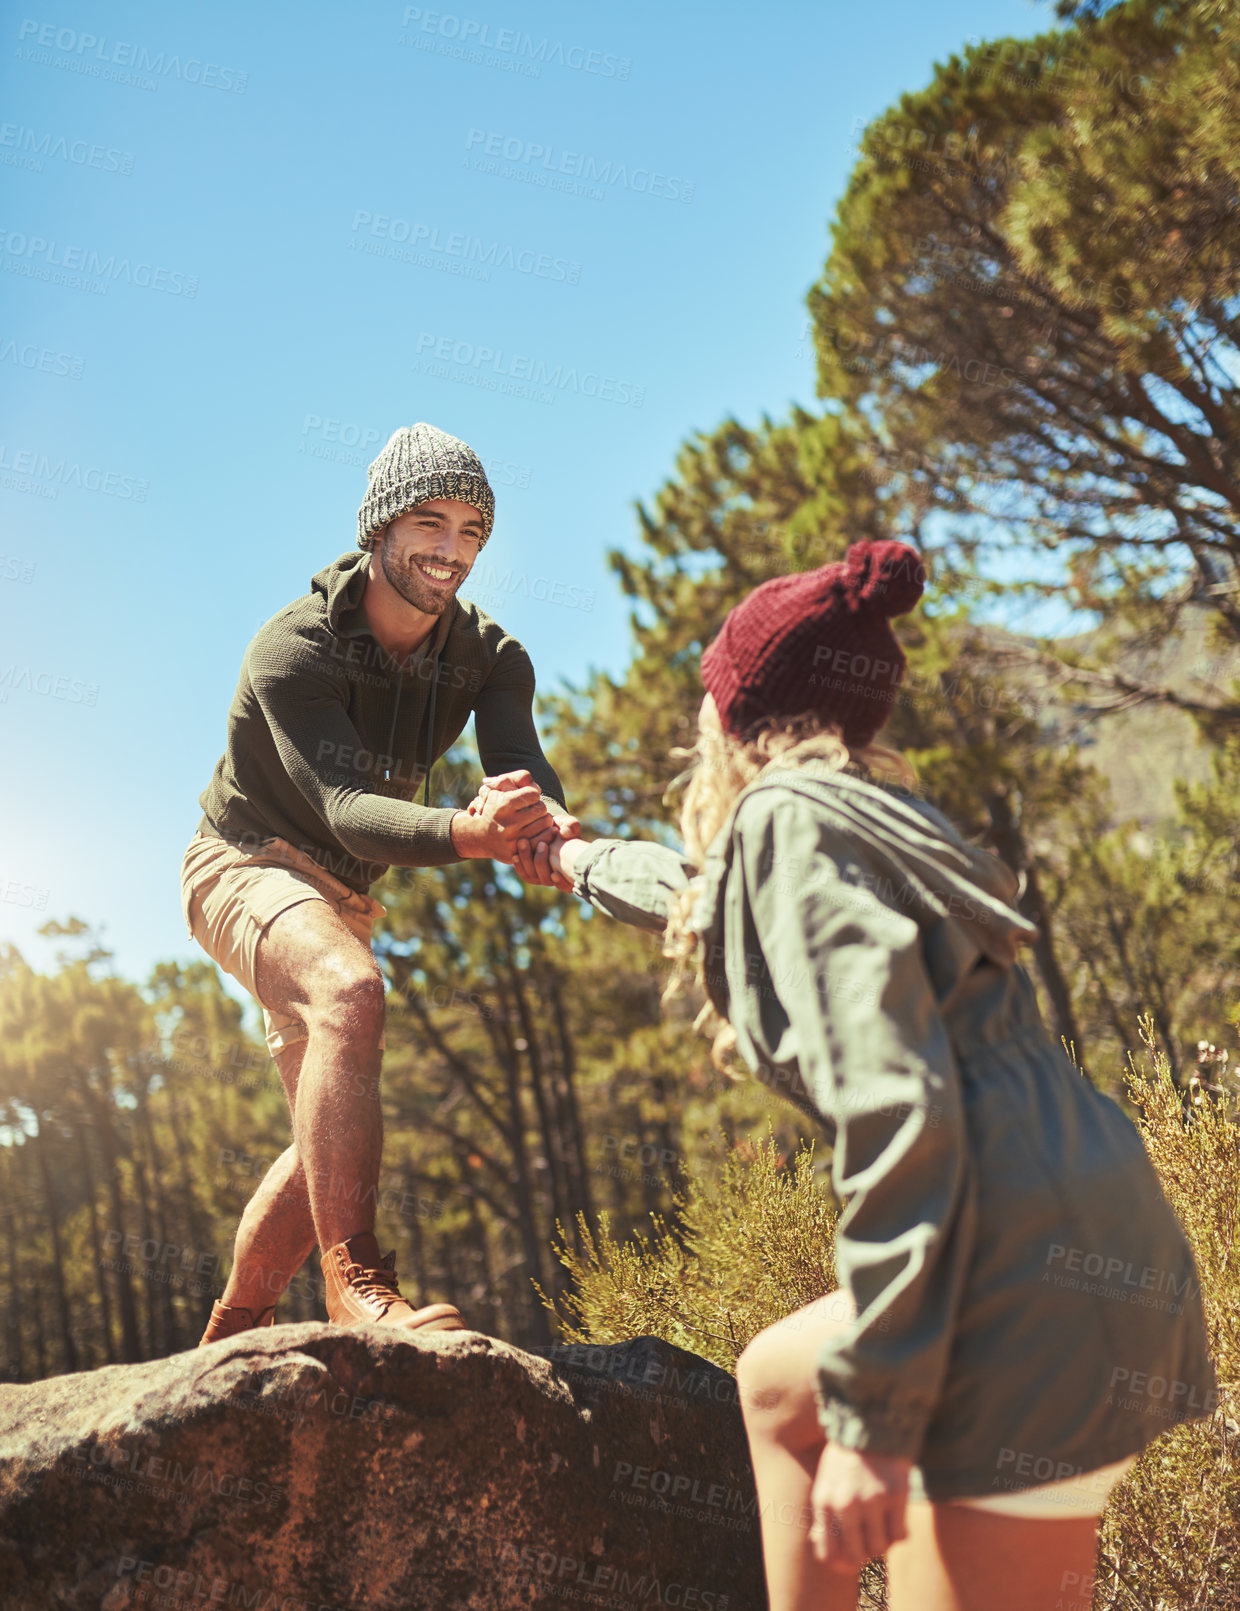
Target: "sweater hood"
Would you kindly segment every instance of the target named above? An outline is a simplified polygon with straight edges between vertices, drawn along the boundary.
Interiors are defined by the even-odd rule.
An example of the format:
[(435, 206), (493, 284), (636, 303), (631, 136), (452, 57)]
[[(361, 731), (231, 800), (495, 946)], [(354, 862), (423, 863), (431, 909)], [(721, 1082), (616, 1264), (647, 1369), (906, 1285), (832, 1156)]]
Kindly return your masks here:
[[(366, 587), (370, 556), (368, 551), (353, 550), (344, 554), (315, 573), (311, 579), (311, 596), (322, 599), (330, 629), (340, 636), (353, 636), (371, 630), (359, 608)], [(455, 599), (443, 612), (428, 642), (428, 653), (437, 654), (441, 652), (451, 629), (460, 612), (460, 601)]]
[[(941, 925), (952, 929), (957, 963), (967, 951), (1010, 969), (1021, 946), (1038, 939), (1038, 928), (1013, 908), (1021, 887), (1015, 873), (992, 852), (968, 844), (943, 813), (908, 791), (867, 782), (850, 774), (809, 767), (770, 772), (741, 793), (729, 819), (706, 855), (693, 926), (707, 938), (706, 955), (722, 957), (723, 910), (736, 841), (732, 828), (744, 800), (768, 790), (790, 791), (803, 797), (860, 847), (902, 893), (903, 909), (926, 930)], [(706, 981), (713, 997), (727, 989), (722, 978), (711, 980)]]
[(311, 578), (310, 593), (323, 601), (331, 629), (341, 631), (341, 617), (359, 605), (365, 589), (370, 556), (368, 552), (355, 550), (344, 554), (315, 573)]

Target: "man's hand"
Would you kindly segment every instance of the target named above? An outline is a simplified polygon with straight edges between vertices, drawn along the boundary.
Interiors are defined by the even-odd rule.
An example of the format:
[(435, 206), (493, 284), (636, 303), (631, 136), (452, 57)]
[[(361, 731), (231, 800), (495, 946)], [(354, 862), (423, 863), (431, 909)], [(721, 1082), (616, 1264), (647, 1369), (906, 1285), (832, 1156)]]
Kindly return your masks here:
[(857, 1572), (868, 1560), (883, 1556), (891, 1545), (907, 1536), (905, 1521), (910, 1460), (846, 1449), (828, 1442), (819, 1461), (811, 1496), (813, 1518), (809, 1537), (818, 1560), (839, 1571)]
[(512, 864), (516, 858), (519, 844), (525, 844), (527, 856), (529, 843), (554, 838), (558, 831), (529, 772), (512, 772), (486, 781), (467, 810), (454, 813), (451, 825), (452, 842), (459, 856), (468, 859), (493, 859)]
[[(565, 841), (579, 838), (581, 833), (580, 821), (569, 814), (545, 812), (543, 820), (528, 823), (517, 837), (513, 855), (501, 858), (512, 863), (523, 882), (554, 886), (563, 890), (571, 889), (571, 879), (555, 871), (551, 859), (551, 846), (557, 840)], [(538, 798), (537, 786), (529, 771), (522, 769), (484, 778), (478, 792), (468, 808), (469, 815), (482, 815), (496, 794), (508, 800), (531, 789)]]

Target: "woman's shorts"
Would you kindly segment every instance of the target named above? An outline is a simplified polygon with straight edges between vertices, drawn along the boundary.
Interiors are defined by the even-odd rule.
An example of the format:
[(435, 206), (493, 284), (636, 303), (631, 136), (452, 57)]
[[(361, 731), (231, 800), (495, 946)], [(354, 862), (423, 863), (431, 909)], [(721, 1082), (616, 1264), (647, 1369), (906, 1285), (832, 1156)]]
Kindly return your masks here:
[(188, 933), (222, 969), (236, 979), (263, 1008), (267, 1044), (272, 1056), (307, 1037), (306, 1025), (297, 1017), (268, 1009), (260, 1000), (256, 986), (258, 943), (274, 919), (296, 905), (312, 900), (324, 900), (354, 935), (369, 947), (374, 920), (385, 911), (381, 903), (348, 887), (318, 865), (310, 856), (276, 836), (249, 850), (199, 830), (185, 851), (181, 872), (182, 910)]
[[(1135, 1455), (1109, 1465), (1064, 1479), (1018, 1490), (986, 1495), (964, 1497), (941, 1502), (1004, 1515), (1016, 1519), (1040, 1520), (1098, 1518), (1106, 1507), (1112, 1490), (1131, 1468), (1136, 1459)], [(914, 1502), (928, 1502), (918, 1467), (910, 1475), (909, 1499)]]

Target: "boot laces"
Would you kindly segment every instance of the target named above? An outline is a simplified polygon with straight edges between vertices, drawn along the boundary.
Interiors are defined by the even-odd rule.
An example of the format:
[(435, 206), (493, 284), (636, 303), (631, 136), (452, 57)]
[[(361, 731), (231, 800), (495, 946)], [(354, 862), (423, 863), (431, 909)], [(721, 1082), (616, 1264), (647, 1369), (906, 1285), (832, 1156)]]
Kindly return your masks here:
[(344, 1270), (344, 1281), (361, 1297), (377, 1300), (383, 1303), (382, 1313), (394, 1302), (401, 1300), (396, 1272), (384, 1266), (367, 1268), (355, 1263), (349, 1263)]

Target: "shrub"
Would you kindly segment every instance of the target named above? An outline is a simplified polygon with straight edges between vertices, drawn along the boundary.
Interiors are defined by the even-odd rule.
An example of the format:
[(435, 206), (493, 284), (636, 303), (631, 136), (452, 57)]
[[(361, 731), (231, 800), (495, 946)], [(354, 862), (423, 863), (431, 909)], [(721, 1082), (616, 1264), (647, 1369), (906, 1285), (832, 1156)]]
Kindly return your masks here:
[(556, 1253), (573, 1283), (561, 1300), (563, 1314), (540, 1292), (569, 1340), (607, 1343), (652, 1334), (731, 1370), (750, 1338), (765, 1327), (836, 1288), (833, 1254), (836, 1208), (815, 1171), (813, 1146), (803, 1143), (788, 1161), (770, 1133), (759, 1145), (744, 1140), (730, 1147), (721, 1138), (709, 1151), (719, 1165), (712, 1180), (694, 1172), (675, 1199), (672, 1221), (653, 1216), (653, 1233), (620, 1243), (612, 1237), (608, 1215), (601, 1215), (597, 1234), (580, 1218), (581, 1254), (569, 1248), (562, 1227)]

